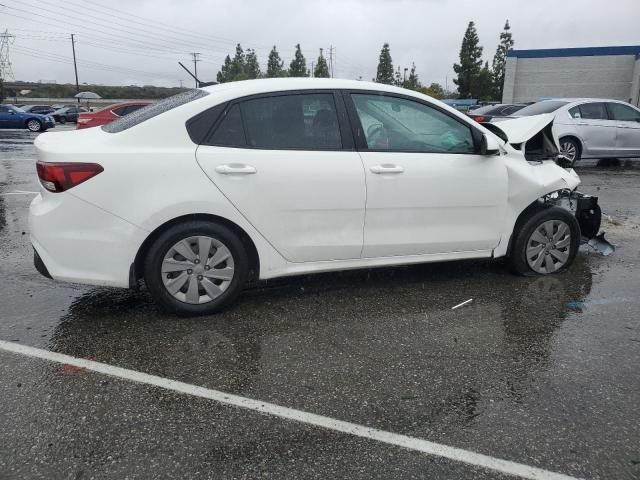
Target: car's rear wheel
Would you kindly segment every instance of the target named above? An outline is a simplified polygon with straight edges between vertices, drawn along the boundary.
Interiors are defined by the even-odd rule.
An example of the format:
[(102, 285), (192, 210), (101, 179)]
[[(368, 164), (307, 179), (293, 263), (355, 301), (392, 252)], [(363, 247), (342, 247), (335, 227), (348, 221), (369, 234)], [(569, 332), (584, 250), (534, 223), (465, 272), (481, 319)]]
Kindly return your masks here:
[(568, 160), (572, 163), (578, 162), (581, 157), (581, 145), (576, 139), (569, 137), (564, 138), (560, 139), (560, 154), (564, 156)]
[(62, 124), (66, 124), (66, 120), (67, 121), (65, 117), (64, 116), (60, 116), (62, 117), (59, 117), (59, 122)]
[(572, 264), (580, 244), (580, 228), (577, 220), (571, 212), (559, 207), (550, 207), (537, 211), (520, 223), (515, 232), (509, 259), (512, 270), (519, 275), (545, 275), (562, 272)]
[(38, 132), (43, 129), (42, 128), (42, 124), (39, 120), (35, 119), (32, 119), (27, 122), (27, 129), (32, 132)]
[(179, 315), (203, 315), (217, 312), (237, 298), (247, 281), (249, 270), (249, 259), (243, 243), (233, 231), (224, 226), (204, 221), (189, 221), (171, 227), (160, 235), (152, 244), (147, 253), (144, 266), (144, 275), (147, 286), (154, 299), (165, 309)]

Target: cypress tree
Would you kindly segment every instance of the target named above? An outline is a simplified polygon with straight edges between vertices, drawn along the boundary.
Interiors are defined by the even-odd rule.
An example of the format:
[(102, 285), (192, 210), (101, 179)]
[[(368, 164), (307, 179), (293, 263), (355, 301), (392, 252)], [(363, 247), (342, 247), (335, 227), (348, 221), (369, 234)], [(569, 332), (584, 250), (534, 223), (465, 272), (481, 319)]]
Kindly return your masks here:
[(453, 66), (455, 73), (459, 76), (454, 81), (458, 88), (460, 98), (472, 98), (473, 86), (477, 79), (482, 68), (482, 55), (483, 49), (479, 44), (479, 40), (474, 22), (469, 23), (463, 39), (459, 55), (460, 63)]
[(255, 79), (260, 77), (261, 73), (255, 50), (251, 49), (247, 49), (245, 60), (245, 75), (247, 79)]
[(246, 79), (245, 72), (245, 55), (243, 50), (240, 44), (237, 44), (236, 49), (235, 55), (231, 62), (230, 71), (229, 69), (230, 81), (234, 81)]
[(281, 58), (277, 50), (276, 46), (273, 47), (269, 54), (268, 59), (266, 76), (269, 78), (274, 78), (286, 76), (286, 72), (284, 69), (284, 63)]
[(500, 41), (493, 59), (492, 66), (492, 78), (494, 86), (494, 97), (498, 100), (502, 99), (504, 83), (505, 71), (507, 56), (508, 51), (512, 49), (514, 45), (514, 41), (510, 32), (511, 28), (507, 19), (505, 23), (504, 29), (500, 36)]
[(225, 83), (232, 80), (230, 80), (231, 59), (229, 55), (226, 55), (225, 61), (220, 70), (217, 74), (216, 78), (218, 83)]
[(293, 60), (291, 61), (288, 73), (289, 77), (308, 77), (309, 73), (306, 67), (306, 60), (301, 50), (300, 44), (296, 44), (296, 49)]
[(390, 85), (394, 84), (395, 79), (394, 76), (394, 72), (390, 50), (388, 42), (384, 44), (379, 56), (379, 62), (377, 67), (376, 82)]
[(328, 65), (323, 55), (323, 50), (321, 47), (319, 56), (314, 70), (314, 77), (321, 78), (329, 78), (330, 76)]

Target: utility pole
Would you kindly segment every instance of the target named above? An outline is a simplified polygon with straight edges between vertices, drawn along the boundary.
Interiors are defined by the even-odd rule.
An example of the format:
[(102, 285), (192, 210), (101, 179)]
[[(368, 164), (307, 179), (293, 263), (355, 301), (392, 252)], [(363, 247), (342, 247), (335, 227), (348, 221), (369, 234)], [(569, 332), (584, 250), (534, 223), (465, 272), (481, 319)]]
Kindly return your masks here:
[[(77, 67), (76, 59), (75, 46), (74, 34), (71, 34), (71, 38), (73, 57), (75, 76), (76, 89), (76, 93), (79, 93), (79, 85)], [(80, 103), (80, 98), (78, 98), (76, 102)]]
[(332, 78), (334, 77), (333, 64), (333, 55), (334, 55), (333, 51), (334, 49), (332, 45), (330, 47), (330, 56), (329, 61), (330, 65), (329, 66), (331, 79)]
[(197, 88), (199, 87), (197, 77), (198, 79), (197, 66), (197, 62), (201, 61), (200, 60), (199, 57), (200, 53), (194, 52), (190, 53), (193, 57), (194, 69), (194, 74), (196, 79), (195, 82), (195, 87)]
[(10, 60), (10, 56), (9, 47), (13, 43), (15, 39), (15, 35), (9, 33), (7, 29), (4, 32), (0, 33), (0, 80), (6, 80), (10, 79), (15, 80), (12, 69), (12, 65)]

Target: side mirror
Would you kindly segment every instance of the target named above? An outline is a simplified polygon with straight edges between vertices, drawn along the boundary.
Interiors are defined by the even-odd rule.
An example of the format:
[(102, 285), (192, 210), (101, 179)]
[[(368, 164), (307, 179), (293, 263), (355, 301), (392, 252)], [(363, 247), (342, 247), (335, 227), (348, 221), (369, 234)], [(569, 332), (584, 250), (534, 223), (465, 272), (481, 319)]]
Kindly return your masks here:
[(499, 145), (497, 140), (494, 136), (484, 133), (482, 139), (480, 153), (482, 155), (495, 155), (499, 153)]

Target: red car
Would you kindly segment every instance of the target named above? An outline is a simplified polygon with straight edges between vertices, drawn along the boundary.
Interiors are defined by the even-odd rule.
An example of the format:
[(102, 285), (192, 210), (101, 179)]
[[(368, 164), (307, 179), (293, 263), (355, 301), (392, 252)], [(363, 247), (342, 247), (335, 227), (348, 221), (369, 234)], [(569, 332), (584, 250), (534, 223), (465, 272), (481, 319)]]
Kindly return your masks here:
[(137, 102), (126, 102), (113, 105), (95, 112), (88, 112), (80, 114), (77, 121), (77, 129), (81, 129), (104, 125), (109, 123), (117, 119), (152, 103), (148, 101), (141, 101)]

